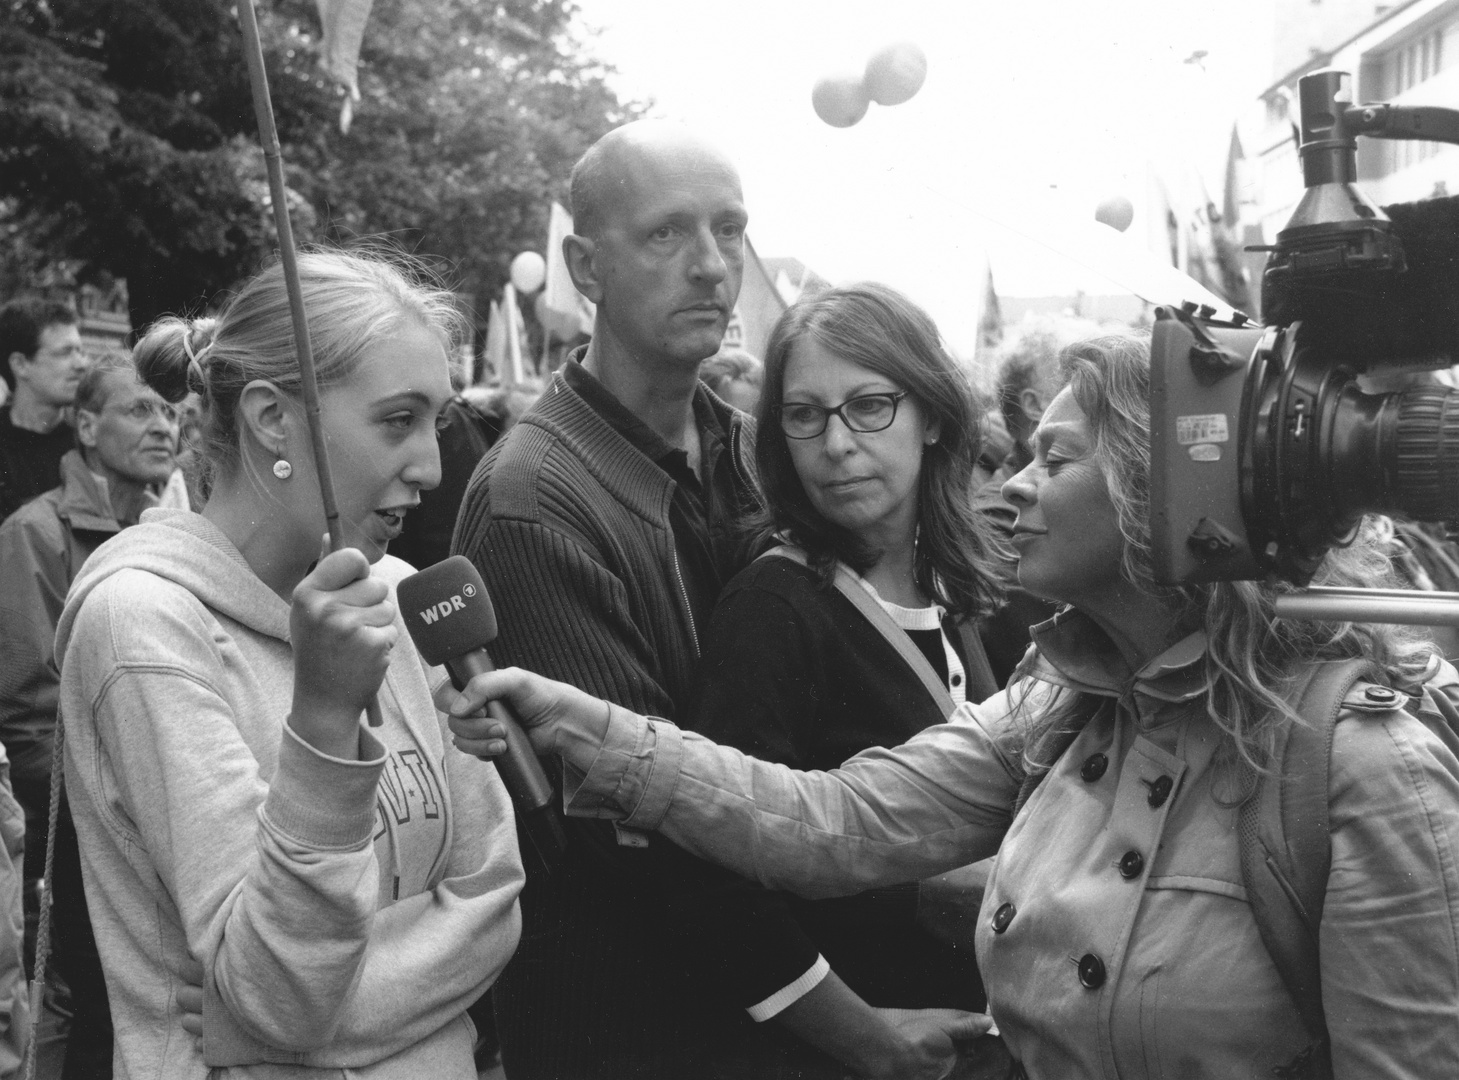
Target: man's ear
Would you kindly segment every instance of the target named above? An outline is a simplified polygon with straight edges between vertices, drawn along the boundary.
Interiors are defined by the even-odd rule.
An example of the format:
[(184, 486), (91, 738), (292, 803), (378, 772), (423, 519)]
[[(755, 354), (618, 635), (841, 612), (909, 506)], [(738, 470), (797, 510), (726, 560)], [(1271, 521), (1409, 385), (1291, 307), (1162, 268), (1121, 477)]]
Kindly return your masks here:
[(595, 304), (600, 303), (603, 293), (596, 263), (596, 242), (588, 237), (570, 234), (564, 237), (562, 243), (563, 256), (570, 276), (576, 288), (582, 295)]
[(7, 359), (7, 363), (17, 382), (19, 383), (22, 367), (30, 362), (30, 358), (23, 353), (17, 350), (12, 352)]
[(265, 380), (253, 380), (244, 387), (239, 400), (240, 427), (266, 452), (275, 456), (286, 456), (293, 426), (291, 403), (277, 386)]
[(1046, 403), (1040, 393), (1029, 386), (1021, 391), (1019, 397), (1020, 406), (1024, 414), (1030, 421), (1037, 423), (1041, 418), (1046, 407)]
[(97, 427), (98, 419), (97, 414), (78, 407), (74, 412), (74, 422), (77, 440), (83, 448), (90, 450), (96, 448), (97, 442)]

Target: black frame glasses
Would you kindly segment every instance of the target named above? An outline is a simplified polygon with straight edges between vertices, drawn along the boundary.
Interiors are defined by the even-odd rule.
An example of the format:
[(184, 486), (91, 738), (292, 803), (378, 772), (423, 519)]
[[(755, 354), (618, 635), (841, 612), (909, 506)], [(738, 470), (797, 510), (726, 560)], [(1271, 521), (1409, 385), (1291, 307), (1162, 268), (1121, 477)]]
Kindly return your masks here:
[[(836, 415), (850, 431), (857, 433), (873, 433), (887, 429), (895, 422), (900, 402), (910, 392), (903, 390), (894, 392), (865, 394), (850, 398), (832, 409), (806, 402), (793, 402), (781, 403), (776, 409), (782, 432), (789, 438), (800, 440), (816, 438), (825, 433), (831, 415)], [(889, 415), (884, 422), (873, 422), (876, 426), (867, 426), (863, 417), (855, 419), (845, 411), (850, 405), (871, 400), (889, 400), (891, 404)], [(819, 415), (819, 424), (813, 432), (807, 427), (797, 426), (794, 432), (787, 425), (786, 409), (813, 409)]]

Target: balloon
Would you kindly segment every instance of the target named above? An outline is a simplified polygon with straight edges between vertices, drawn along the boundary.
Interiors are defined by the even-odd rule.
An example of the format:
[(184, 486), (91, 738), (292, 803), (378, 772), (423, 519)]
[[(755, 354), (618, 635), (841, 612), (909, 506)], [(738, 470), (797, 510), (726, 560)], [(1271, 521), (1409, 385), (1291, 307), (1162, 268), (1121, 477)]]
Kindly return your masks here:
[(870, 56), (865, 68), (864, 83), (869, 99), (885, 107), (900, 104), (912, 98), (922, 88), (927, 72), (927, 59), (922, 49), (911, 41), (891, 43)]
[(1133, 221), (1134, 209), (1130, 199), (1120, 195), (1107, 198), (1099, 203), (1094, 214), (1096, 220), (1120, 232), (1127, 230)]
[(560, 341), (572, 340), (580, 327), (575, 313), (560, 311), (547, 306), (545, 291), (535, 298), (533, 310), (538, 322), (550, 337)]
[(513, 285), (520, 293), (530, 294), (541, 288), (545, 280), (546, 267), (543, 256), (534, 251), (525, 251), (518, 254), (512, 261), (510, 267), (510, 278)]
[(870, 102), (860, 76), (852, 74), (825, 77), (819, 80), (813, 88), (811, 97), (814, 110), (822, 120), (833, 127), (844, 128), (856, 124), (866, 113)]

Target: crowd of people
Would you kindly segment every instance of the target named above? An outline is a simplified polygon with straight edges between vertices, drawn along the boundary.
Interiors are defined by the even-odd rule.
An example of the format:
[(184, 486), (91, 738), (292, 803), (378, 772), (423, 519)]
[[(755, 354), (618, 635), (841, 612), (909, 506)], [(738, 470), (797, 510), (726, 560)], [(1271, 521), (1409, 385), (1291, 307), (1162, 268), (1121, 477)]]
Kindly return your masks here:
[[(758, 358), (723, 347), (744, 269), (746, 210), (735, 166), (696, 132), (640, 120), (604, 135), (574, 168), (565, 263), (596, 314), (593, 333), (533, 395), (456, 387), (449, 362), (463, 329), (452, 299), (406, 261), (368, 250), (307, 250), (297, 266), (322, 391), (318, 418), (306, 416), (283, 266), (266, 266), (209, 317), (163, 317), (129, 351), (88, 358), (69, 308), (27, 299), (0, 308), (0, 352), (10, 396), (0, 435), (0, 1078), (16, 1073), (31, 1035), (41, 1076), (471, 1078), (496, 1054), (507, 1080), (1160, 1077), (1441, 1077), (1459, 1070), (1459, 677), (1431, 639), (1408, 627), (1276, 620), (1277, 583), (1158, 586), (1149, 570), (1149, 344), (1139, 332), (1069, 324), (1034, 327), (1004, 352), (991, 409), (916, 303), (876, 282), (829, 288), (789, 307)], [(458, 688), (415, 649), (395, 586), (453, 553), (473, 562), (494, 601), (497, 665)], [(560, 857), (535, 860), (493, 762), (509, 744), (497, 701), (510, 702), (544, 761), (567, 815)], [(1320, 584), (1434, 583), (1438, 565), (1404, 524), (1373, 518), (1322, 564)], [(328, 539), (310, 422), (328, 445), (343, 546)], [(1291, 791), (1316, 791), (1319, 829), (1283, 815)], [(35, 1024), (26, 983), (43, 974), (52, 970)]]

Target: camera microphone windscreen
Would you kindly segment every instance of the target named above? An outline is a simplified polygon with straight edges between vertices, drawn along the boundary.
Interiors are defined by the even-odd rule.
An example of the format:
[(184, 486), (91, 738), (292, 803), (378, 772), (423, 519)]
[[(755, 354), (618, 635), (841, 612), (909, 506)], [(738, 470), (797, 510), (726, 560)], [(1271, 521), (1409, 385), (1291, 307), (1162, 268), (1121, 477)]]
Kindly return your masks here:
[(1408, 269), (1399, 281), (1395, 299), (1399, 356), (1446, 356), (1459, 363), (1459, 196), (1390, 205), (1383, 208), (1404, 248)]
[(1275, 325), (1303, 324), (1303, 339), (1325, 353), (1372, 363), (1448, 358), (1451, 363), (1459, 361), (1459, 195), (1382, 207), (1404, 254), (1405, 270), (1376, 272), (1361, 268), (1346, 269), (1340, 261), (1315, 258), (1280, 275), (1267, 274), (1263, 280), (1262, 313), (1264, 323)]

